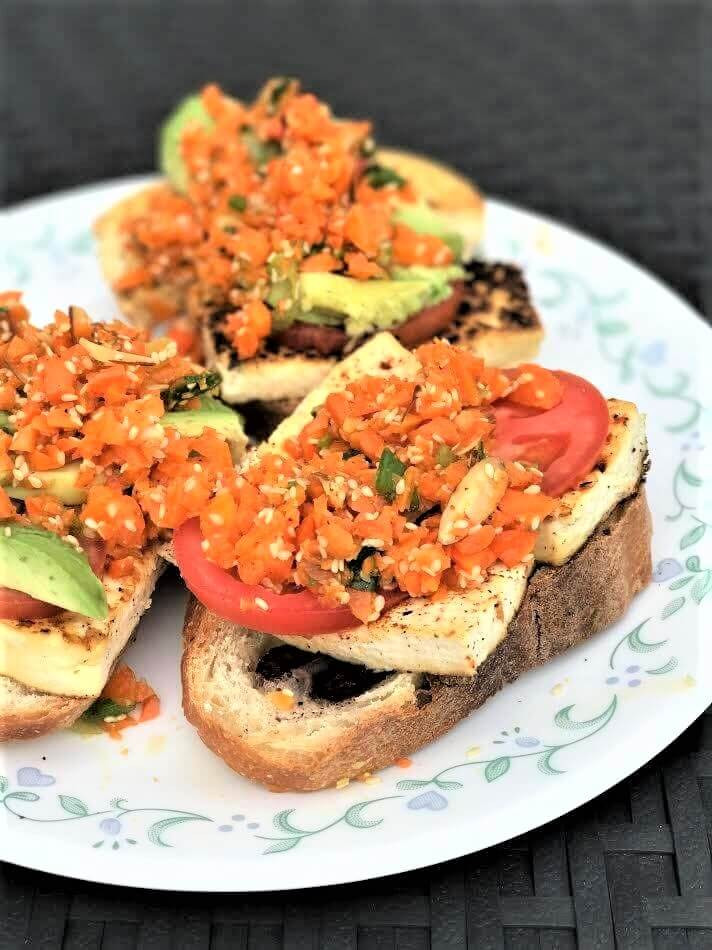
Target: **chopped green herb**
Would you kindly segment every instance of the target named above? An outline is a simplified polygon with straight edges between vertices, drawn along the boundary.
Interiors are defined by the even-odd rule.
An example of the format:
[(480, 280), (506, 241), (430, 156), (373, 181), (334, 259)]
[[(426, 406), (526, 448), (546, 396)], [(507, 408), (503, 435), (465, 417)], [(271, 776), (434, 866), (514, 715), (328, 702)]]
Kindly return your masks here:
[(394, 185), (399, 188), (406, 184), (406, 180), (394, 170), (377, 164), (374, 164), (367, 167), (364, 172), (364, 176), (371, 187), (379, 189), (388, 185)]
[(220, 386), (221, 378), (219, 372), (207, 371), (197, 374), (184, 376), (175, 381), (162, 392), (161, 396), (167, 411), (178, 409), (198, 395), (206, 395), (216, 390)]
[(421, 502), (419, 494), (416, 487), (412, 493), (408, 509), (408, 513), (417, 513), (420, 508)]
[(235, 211), (242, 212), (247, 208), (247, 200), (243, 195), (235, 194), (230, 197), (228, 201), (229, 206)]
[(246, 146), (251, 159), (258, 169), (262, 169), (270, 160), (281, 153), (280, 145), (274, 141), (262, 141), (250, 127), (244, 127), (241, 134), (242, 140)]
[(82, 719), (87, 722), (102, 722), (108, 717), (117, 717), (122, 715), (126, 715), (134, 709), (136, 704), (120, 704), (113, 700), (108, 698), (98, 698), (83, 714)]
[(477, 462), (482, 460), (486, 457), (486, 453), (483, 442), (481, 440), (477, 445), (472, 448), (468, 454), (468, 462), (471, 467)]
[(269, 90), (269, 110), (272, 115), (275, 112), (281, 99), (295, 81), (295, 80), (289, 77), (277, 77), (271, 82)]
[(360, 451), (350, 446), (342, 455), (342, 459), (345, 461), (358, 455), (362, 454)]
[(451, 448), (447, 445), (441, 444), (436, 453), (436, 464), (444, 468), (453, 463), (457, 457)]
[(376, 490), (391, 503), (396, 495), (396, 487), (398, 482), (406, 470), (406, 466), (390, 449), (386, 448), (383, 452), (379, 461), (375, 483)]
[(5, 411), (0, 411), (0, 429), (6, 432), (11, 433), (15, 431), (10, 421), (10, 414)]
[(317, 440), (317, 449), (320, 450), (327, 448), (331, 445), (333, 441), (333, 437), (331, 433), (327, 433)]
[(370, 591), (375, 591), (379, 589), (380, 583), (380, 576), (378, 571), (373, 571), (364, 576), (362, 572), (362, 568), (365, 561), (370, 557), (378, 553), (377, 549), (369, 546), (365, 546), (361, 548), (357, 557), (347, 563), (346, 567), (351, 571), (351, 577), (347, 586), (355, 590)]

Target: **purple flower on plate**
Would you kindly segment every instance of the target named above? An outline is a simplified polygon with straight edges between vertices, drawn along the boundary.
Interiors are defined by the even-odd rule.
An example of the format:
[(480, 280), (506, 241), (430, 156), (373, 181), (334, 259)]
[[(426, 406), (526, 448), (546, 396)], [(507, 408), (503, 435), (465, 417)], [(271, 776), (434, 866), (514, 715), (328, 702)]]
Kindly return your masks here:
[(666, 558), (659, 561), (653, 573), (652, 579), (656, 583), (663, 583), (677, 576), (682, 573), (683, 567), (676, 559), (670, 558)]
[(56, 780), (54, 776), (41, 772), (39, 768), (26, 766), (19, 769), (17, 773), (17, 784), (26, 787), (43, 787), (55, 784)]
[(115, 836), (119, 834), (121, 830), (121, 823), (117, 818), (109, 817), (111, 818), (106, 818), (101, 821), (99, 827), (104, 833), (111, 836)]
[(521, 747), (526, 748), (531, 748), (536, 746), (540, 744), (540, 740), (534, 737), (528, 736), (518, 737), (515, 740), (515, 744)]
[(433, 790), (429, 790), (414, 797), (408, 801), (407, 807), (412, 810), (423, 810), (440, 811), (444, 809), (448, 806), (448, 802), (446, 798), (438, 792)]
[(642, 347), (638, 351), (638, 355), (641, 360), (649, 366), (659, 366), (665, 362), (667, 346), (665, 342), (661, 340), (656, 340)]

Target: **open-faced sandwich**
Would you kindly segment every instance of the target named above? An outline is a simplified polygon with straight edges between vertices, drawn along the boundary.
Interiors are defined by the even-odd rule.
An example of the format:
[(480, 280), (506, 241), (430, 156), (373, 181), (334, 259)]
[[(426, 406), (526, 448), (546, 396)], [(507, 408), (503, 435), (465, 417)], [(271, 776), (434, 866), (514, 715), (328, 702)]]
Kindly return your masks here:
[[(150, 599), (173, 528), (200, 512), (247, 444), (238, 415), (209, 394), (219, 381), (176, 353), (173, 341), (149, 338), (145, 331), (119, 323), (94, 324), (79, 306), (56, 312), (50, 326), (33, 327), (18, 293), (0, 293), (0, 739), (29, 738), (71, 724), (99, 697)], [(124, 697), (135, 707), (152, 697), (152, 691), (125, 672), (114, 678), (110, 695)]]
[(459, 175), (427, 159), (396, 151), (375, 149), (369, 122), (337, 119), (314, 95), (302, 92), (295, 80), (272, 79), (249, 106), (229, 96), (212, 84), (183, 102), (162, 128), (159, 151), (165, 180), (129, 197), (105, 213), (96, 225), (101, 264), (126, 316), (144, 326), (168, 322), (179, 345), (190, 350), (199, 334), (205, 363), (222, 373), (222, 398), (235, 404), (257, 400), (283, 415), (324, 378), (337, 361), (379, 330), (389, 330), (408, 348), (439, 335), (468, 347), (494, 365), (509, 365), (535, 356), (543, 331), (520, 271), (509, 265), (470, 260), (482, 233), (484, 204), (477, 189)]
[(494, 369), (465, 349), (435, 340), (410, 353), (391, 335), (381, 333), (348, 358), (277, 428), (269, 442), (248, 455), (196, 518), (177, 529), (174, 541), (178, 565), (195, 598), (188, 611), (182, 668), (185, 712), (205, 743), (238, 772), (275, 789), (317, 790), (387, 766), (445, 732), (509, 681), (599, 631), (620, 616), (650, 577), (650, 520), (643, 487), (648, 460), (644, 419), (634, 404), (604, 397), (584, 378), (527, 363), (511, 370)]

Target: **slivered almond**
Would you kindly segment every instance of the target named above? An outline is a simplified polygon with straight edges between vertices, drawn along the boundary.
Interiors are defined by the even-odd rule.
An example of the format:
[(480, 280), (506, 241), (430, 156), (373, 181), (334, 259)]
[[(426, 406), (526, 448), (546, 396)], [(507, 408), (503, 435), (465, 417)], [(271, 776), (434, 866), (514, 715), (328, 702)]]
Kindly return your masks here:
[(463, 521), (469, 526), (480, 525), (492, 514), (507, 488), (508, 480), (504, 465), (497, 459), (487, 458), (476, 463), (465, 475), (451, 496), (442, 514), (438, 534), (438, 541), (445, 545), (454, 543), (468, 533), (468, 529), (462, 529), (458, 523)]
[(79, 340), (80, 344), (92, 358), (101, 363), (107, 363), (118, 362), (132, 364), (152, 365), (158, 362), (154, 358), (147, 356), (115, 350), (108, 346), (102, 344), (98, 344), (84, 338)]

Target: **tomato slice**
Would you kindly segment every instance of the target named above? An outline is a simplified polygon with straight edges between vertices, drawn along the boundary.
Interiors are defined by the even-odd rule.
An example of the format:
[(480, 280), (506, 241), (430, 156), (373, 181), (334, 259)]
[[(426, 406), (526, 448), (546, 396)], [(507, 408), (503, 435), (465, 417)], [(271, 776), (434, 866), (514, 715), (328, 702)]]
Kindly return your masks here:
[[(0, 587), (0, 619), (13, 620), (33, 620), (50, 618), (62, 612), (63, 608), (34, 598), (27, 594), (5, 587)], [(106, 547), (103, 541), (84, 539), (81, 542), (86, 552), (92, 569), (97, 576), (101, 576), (106, 558)]]
[[(307, 637), (352, 628), (360, 624), (347, 606), (331, 607), (323, 604), (314, 594), (306, 590), (293, 593), (277, 594), (262, 586), (245, 584), (229, 572), (209, 561), (202, 550), (199, 518), (188, 520), (175, 531), (173, 541), (178, 567), (187, 586), (203, 605), (219, 616), (249, 629), (265, 633), (302, 636)], [(405, 595), (396, 592), (386, 595), (386, 609), (403, 599)], [(257, 599), (268, 605), (266, 610), (256, 606)]]
[(609, 415), (606, 401), (597, 388), (581, 377), (562, 371), (555, 371), (556, 376), (564, 386), (561, 402), (552, 409), (543, 411), (518, 405), (505, 399), (492, 406), (496, 421), (492, 454), (509, 461), (531, 461), (544, 471), (542, 491), (552, 496), (559, 496), (578, 485), (582, 478), (590, 472), (599, 458), (609, 430)]

